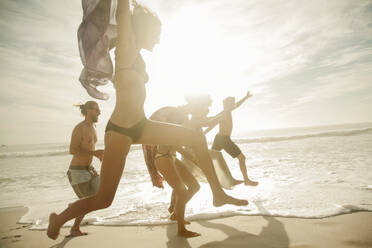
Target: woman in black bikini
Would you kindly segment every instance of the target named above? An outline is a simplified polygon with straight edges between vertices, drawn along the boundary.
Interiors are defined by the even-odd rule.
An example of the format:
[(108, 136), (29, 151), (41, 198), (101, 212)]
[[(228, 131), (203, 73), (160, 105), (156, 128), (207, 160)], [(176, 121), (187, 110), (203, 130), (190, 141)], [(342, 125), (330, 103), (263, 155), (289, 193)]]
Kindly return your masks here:
[[(240, 200), (227, 195), (222, 189), (218, 180), (208, 153), (206, 140), (202, 134), (180, 126), (147, 120), (144, 114), (143, 106), (146, 95), (145, 84), (148, 79), (145, 69), (145, 64), (139, 52), (142, 48), (151, 51), (156, 43), (158, 43), (161, 29), (161, 24), (158, 18), (144, 7), (137, 6), (138, 10), (133, 15), (130, 9), (128, 0), (118, 0), (117, 18), (118, 26), (118, 39), (115, 59), (116, 63), (114, 83), (116, 90), (116, 105), (106, 128), (105, 139), (105, 149), (100, 176), (100, 186), (96, 195), (76, 201), (59, 214), (53, 213), (49, 215), (49, 224), (47, 232), (48, 237), (54, 239), (58, 237), (60, 229), (68, 220), (84, 215), (92, 211), (109, 207), (113, 201), (124, 167), (127, 155), (132, 144), (154, 144), (175, 146), (180, 145), (191, 147), (196, 153), (197, 161), (207, 178), (213, 194), (213, 204), (218, 207), (225, 204), (244, 205), (249, 203), (245, 200)], [(185, 233), (178, 233), (186, 238), (195, 234), (186, 230)]]

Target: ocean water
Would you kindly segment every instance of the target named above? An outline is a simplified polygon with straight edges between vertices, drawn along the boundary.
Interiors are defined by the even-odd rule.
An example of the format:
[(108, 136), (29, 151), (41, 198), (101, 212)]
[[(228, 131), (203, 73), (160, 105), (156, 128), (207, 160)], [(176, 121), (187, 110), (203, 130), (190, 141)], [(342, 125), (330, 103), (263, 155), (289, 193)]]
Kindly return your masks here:
[[(259, 131), (247, 133), (239, 137), (233, 137), (247, 158), (248, 175), (253, 179), (259, 181), (259, 186), (253, 187), (238, 185), (232, 190), (228, 190), (227, 194), (248, 200), (250, 205), (242, 207), (228, 205), (216, 208), (212, 204), (212, 196), (208, 184), (201, 183), (201, 189), (189, 202), (186, 209), (186, 217), (190, 220), (208, 219), (236, 215), (262, 215), (307, 218), (320, 218), (358, 211), (372, 211), (372, 123), (320, 127), (298, 128)], [(77, 199), (65, 174), (72, 156), (68, 155), (68, 144), (44, 144), (4, 147), (0, 147), (0, 207), (23, 206), (28, 207), (28, 211), (18, 222), (32, 224), (30, 229), (46, 229), (48, 222), (48, 217), (51, 212), (58, 212)], [(83, 222), (93, 225), (157, 225), (170, 223), (167, 210), (171, 192), (170, 188), (167, 184), (163, 190), (152, 186), (144, 161), (142, 151), (139, 146), (133, 146), (127, 160), (126, 167), (113, 204), (109, 208), (88, 214)], [(238, 163), (227, 154), (223, 153), (234, 177), (238, 179), (242, 179)], [(98, 160), (94, 160), (93, 165), (99, 171), (101, 166)], [(72, 225), (71, 221), (65, 225)]]

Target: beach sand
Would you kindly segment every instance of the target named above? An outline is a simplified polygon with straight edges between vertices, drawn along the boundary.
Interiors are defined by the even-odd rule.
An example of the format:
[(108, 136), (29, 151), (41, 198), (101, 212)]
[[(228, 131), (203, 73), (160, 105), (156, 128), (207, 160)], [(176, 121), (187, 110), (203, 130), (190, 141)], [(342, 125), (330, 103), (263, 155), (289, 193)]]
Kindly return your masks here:
[(217, 247), (232, 248), (245, 247), (255, 248), (294, 247), (299, 248), (322, 247), (333, 247), (337, 248), (348, 247), (372, 247), (372, 212), (361, 212), (320, 219), (310, 219), (254, 216), (239, 216), (202, 221), (196, 221), (189, 225), (190, 230), (202, 233), (201, 237), (187, 239), (176, 237), (176, 224), (157, 226), (83, 226), (82, 230), (88, 232), (88, 236), (73, 238), (64, 237), (69, 233), (69, 228), (63, 228), (58, 239), (54, 240), (47, 238), (46, 231), (36, 231), (28, 230), (29, 225), (15, 224), (28, 209), (21, 207), (0, 209), (0, 248), (9, 247), (13, 248), (24, 247), (31, 248), (56, 247), (100, 247), (109, 248), (113, 247), (148, 248), (166, 247), (171, 248)]

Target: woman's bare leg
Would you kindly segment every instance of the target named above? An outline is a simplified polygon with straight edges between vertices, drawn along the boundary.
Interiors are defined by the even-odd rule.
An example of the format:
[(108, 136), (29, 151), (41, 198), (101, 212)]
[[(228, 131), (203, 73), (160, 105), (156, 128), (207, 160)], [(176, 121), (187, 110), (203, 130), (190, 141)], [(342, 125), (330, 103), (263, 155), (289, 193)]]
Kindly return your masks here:
[[(175, 162), (176, 169), (183, 182), (187, 187), (188, 191), (187, 192), (187, 198), (186, 203), (199, 191), (200, 187), (199, 183), (186, 167), (183, 162), (179, 161), (181, 160), (176, 159)], [(170, 207), (169, 206), (168, 210), (171, 214), (174, 210), (175, 198), (175, 193), (176, 192), (172, 191)]]
[(165, 157), (161, 157), (156, 160), (156, 167), (170, 186), (172, 187), (176, 195), (175, 211), (178, 215), (176, 217), (178, 225), (178, 236), (187, 237), (194, 237), (199, 236), (201, 234), (189, 231), (185, 228), (184, 217), (187, 194), (187, 190), (185, 186), (179, 176), (174, 166), (172, 159)]
[(187, 187), (188, 188), (188, 192), (186, 200), (186, 203), (199, 191), (200, 187), (199, 183), (198, 182), (195, 178), (189, 171), (186, 167), (180, 160), (176, 159), (175, 161), (176, 169), (183, 182)]
[[(178, 174), (182, 180), (183, 183), (187, 186), (186, 203), (187, 204), (190, 199), (199, 191), (200, 187), (199, 183), (180, 160), (176, 159), (175, 162), (175, 167)], [(176, 198), (176, 196), (173, 189), (171, 200), (171, 205), (168, 210), (172, 214), (170, 218), (171, 220), (175, 220), (176, 218), (176, 211), (173, 211)], [(185, 220), (185, 224), (189, 224), (191, 223)]]
[(222, 189), (215, 172), (208, 150), (207, 143), (203, 134), (182, 126), (159, 122), (148, 120), (146, 123), (141, 137), (137, 143), (143, 144), (174, 145), (183, 145), (192, 148), (196, 155), (198, 165), (202, 170), (206, 177), (210, 185), (213, 195), (213, 204), (216, 206), (221, 206), (225, 204), (242, 205), (247, 205), (248, 201), (234, 198), (226, 194)]
[(69, 205), (70, 206), (58, 215), (56, 213), (52, 213), (49, 218), (49, 224), (47, 234), (51, 239), (55, 239), (58, 237), (60, 228), (69, 220), (86, 214), (92, 211), (109, 207), (113, 200), (124, 168), (126, 157), (132, 143), (130, 138), (114, 132), (107, 132), (105, 135), (105, 149), (104, 156), (101, 168), (99, 189), (96, 195), (79, 200)]
[(170, 205), (168, 209), (168, 212), (172, 214), (174, 211), (174, 207), (176, 200), (176, 195), (174, 190), (172, 190), (171, 198), (170, 203)]

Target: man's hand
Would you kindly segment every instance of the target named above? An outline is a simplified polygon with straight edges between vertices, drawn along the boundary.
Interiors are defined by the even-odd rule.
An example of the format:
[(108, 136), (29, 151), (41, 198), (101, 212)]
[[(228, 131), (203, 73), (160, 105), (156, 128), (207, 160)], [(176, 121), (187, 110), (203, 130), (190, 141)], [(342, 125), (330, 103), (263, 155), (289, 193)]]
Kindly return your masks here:
[(94, 156), (97, 157), (101, 162), (103, 159), (104, 150), (100, 149), (99, 150), (95, 150), (94, 152)]
[(238, 107), (245, 101), (249, 98), (253, 96), (251, 95), (250, 91), (247, 91), (246, 96), (242, 98), (242, 99), (237, 102), (236, 103), (233, 109), (236, 109)]
[(252, 97), (252, 93), (251, 95), (250, 91), (247, 91), (246, 96), (247, 98)]

